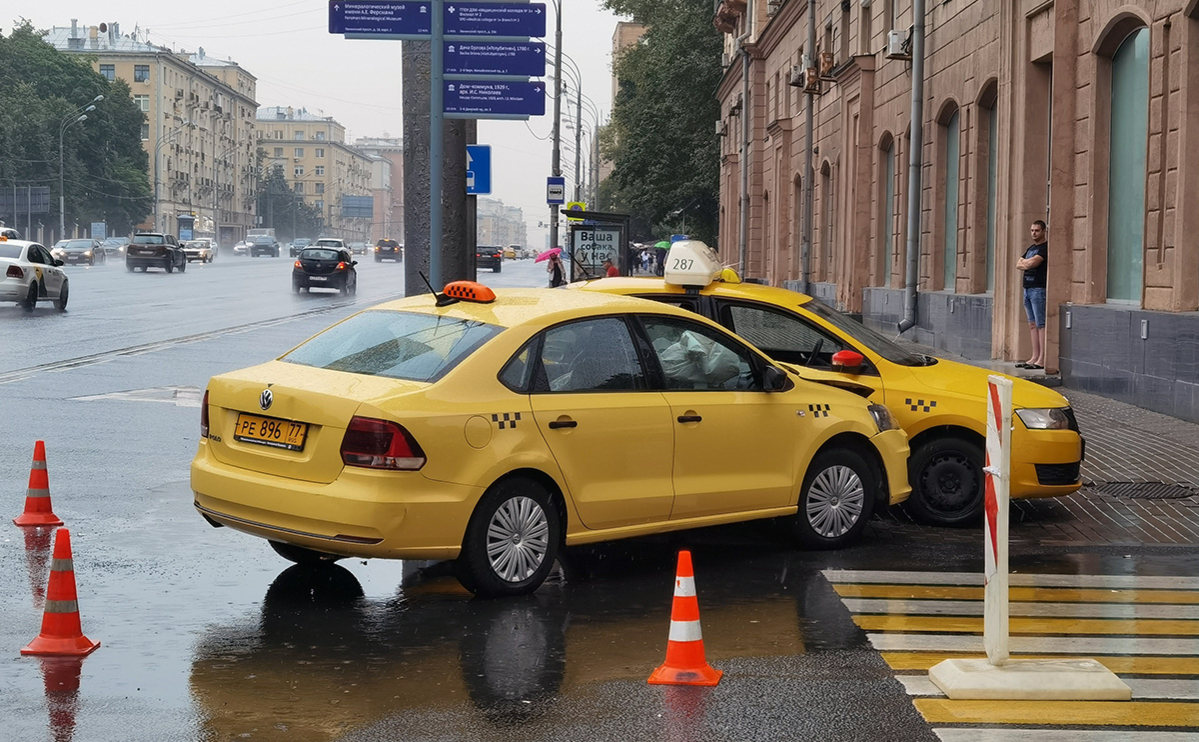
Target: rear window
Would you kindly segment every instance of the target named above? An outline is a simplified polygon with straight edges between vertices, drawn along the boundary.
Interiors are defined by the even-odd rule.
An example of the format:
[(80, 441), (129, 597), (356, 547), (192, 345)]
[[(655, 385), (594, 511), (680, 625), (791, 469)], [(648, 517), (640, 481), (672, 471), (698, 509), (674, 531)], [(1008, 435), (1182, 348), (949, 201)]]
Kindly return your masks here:
[(300, 256), (301, 259), (316, 260), (339, 260), (339, 254), (336, 250), (322, 249), (305, 249)]
[(165, 244), (165, 238), (160, 235), (138, 235), (133, 238), (133, 244), (142, 245), (154, 245)]
[(317, 241), (316, 245), (320, 246), (333, 247), (341, 247), (343, 243), (339, 240), (327, 240), (323, 239)]
[(476, 249), (477, 254), (493, 255), (502, 251), (501, 247), (487, 246), (478, 246)]
[(23, 247), (19, 246), (0, 243), (0, 258), (20, 259)]
[(383, 247), (397, 247), (398, 243), (394, 240), (380, 239), (376, 244), (376, 246)]
[(320, 334), (284, 356), (280, 360), (301, 365), (361, 374), (425, 382), (437, 381), (504, 328), (482, 322), (407, 312), (376, 310), (358, 314)]

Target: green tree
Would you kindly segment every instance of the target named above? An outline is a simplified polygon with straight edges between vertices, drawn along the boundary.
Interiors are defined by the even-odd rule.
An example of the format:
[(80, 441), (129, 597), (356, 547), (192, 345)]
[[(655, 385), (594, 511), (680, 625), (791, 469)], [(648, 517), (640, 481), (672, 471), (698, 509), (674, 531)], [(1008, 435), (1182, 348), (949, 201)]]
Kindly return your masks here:
[(291, 242), (297, 237), (317, 238), (323, 228), (324, 222), (321, 210), (305, 203), (304, 199), (295, 193), (291, 185), (287, 182), (282, 165), (264, 166), (265, 151), (259, 147), (257, 154), (259, 179), (257, 213), (263, 216), (265, 226), (276, 229), (276, 237), (282, 242)]
[(111, 82), (94, 71), (89, 57), (60, 52), (44, 40), (45, 32), (35, 30), (28, 21), (20, 21), (8, 37), (0, 36), (0, 80), (13, 81), (0, 86), (0, 187), (49, 186), (51, 190), (51, 213), (41, 215), (44, 222), (56, 223), (59, 188), (59, 134), (61, 126), (98, 95), (104, 96), (85, 121), (68, 126), (63, 137), (62, 177), (65, 194), (65, 217), (67, 224), (106, 221), (112, 234), (127, 234), (151, 212), (153, 203), (148, 170), (148, 157), (141, 143), (141, 128), (146, 118), (133, 101), (127, 84), (121, 80)]
[(720, 64), (723, 37), (713, 28), (711, 0), (605, 0), (605, 6), (620, 14), (632, 16), (649, 28), (641, 43), (628, 48), (614, 62), (619, 85), (608, 130), (601, 138), (601, 148), (614, 165), (609, 188), (601, 188), (600, 197), (606, 208), (621, 209), (634, 216), (634, 240), (685, 230), (694, 237), (715, 244), (719, 209), (719, 143), (712, 124), (721, 117), (715, 93), (723, 74)]

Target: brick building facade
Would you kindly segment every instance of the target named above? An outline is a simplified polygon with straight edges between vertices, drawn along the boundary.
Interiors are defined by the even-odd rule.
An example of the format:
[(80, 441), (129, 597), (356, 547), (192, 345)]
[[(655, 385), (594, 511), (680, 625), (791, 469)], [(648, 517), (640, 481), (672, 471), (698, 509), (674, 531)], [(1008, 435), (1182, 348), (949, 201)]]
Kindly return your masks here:
[[(927, 3), (921, 195), (919, 301), (914, 339), (971, 357), (1015, 360), (1030, 352), (1017, 259), (1028, 243), (1028, 224), (1042, 218), (1049, 224), (1048, 366), (1060, 366), (1065, 383), (1199, 420), (1199, 372), (1196, 367), (1199, 297), (1199, 0), (1145, 0), (1134, 5), (1113, 0), (952, 0)], [(813, 172), (805, 173), (805, 93), (791, 82), (802, 83), (808, 8), (801, 0), (724, 0), (717, 5), (716, 24), (726, 32), (726, 74), (718, 93), (722, 105), (721, 254), (730, 263), (738, 262), (742, 115), (748, 113), (749, 215), (746, 272), (777, 285), (801, 286), (805, 174), (813, 188), (809, 293), (891, 331), (903, 315), (912, 63), (888, 52), (888, 31), (907, 37), (912, 23), (912, 0), (816, 0), (816, 53), (831, 52), (833, 65), (814, 100)], [(748, 98), (740, 65), (749, 60)]]

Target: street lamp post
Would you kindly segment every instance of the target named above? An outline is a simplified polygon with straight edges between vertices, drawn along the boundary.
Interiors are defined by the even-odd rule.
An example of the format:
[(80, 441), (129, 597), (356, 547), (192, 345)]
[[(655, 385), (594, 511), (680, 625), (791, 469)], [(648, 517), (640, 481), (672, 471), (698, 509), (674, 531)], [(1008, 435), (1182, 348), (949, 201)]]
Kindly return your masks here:
[(92, 99), (88, 104), (64, 118), (60, 124), (60, 179), (60, 220), (58, 240), (65, 238), (65, 192), (64, 187), (65, 183), (64, 174), (64, 138), (65, 130), (75, 123), (80, 123), (88, 118), (87, 113), (94, 111), (96, 108), (95, 104), (103, 100), (105, 96), (101, 94)]

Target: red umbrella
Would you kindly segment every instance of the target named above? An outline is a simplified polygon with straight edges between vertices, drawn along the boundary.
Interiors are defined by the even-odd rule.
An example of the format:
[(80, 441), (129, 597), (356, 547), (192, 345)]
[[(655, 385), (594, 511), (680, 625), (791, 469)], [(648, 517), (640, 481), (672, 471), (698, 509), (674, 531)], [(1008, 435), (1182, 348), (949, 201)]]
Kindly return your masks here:
[(554, 247), (540, 254), (536, 257), (535, 262), (540, 262), (548, 259), (552, 256), (556, 256), (561, 254), (562, 250), (560, 247)]

